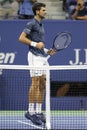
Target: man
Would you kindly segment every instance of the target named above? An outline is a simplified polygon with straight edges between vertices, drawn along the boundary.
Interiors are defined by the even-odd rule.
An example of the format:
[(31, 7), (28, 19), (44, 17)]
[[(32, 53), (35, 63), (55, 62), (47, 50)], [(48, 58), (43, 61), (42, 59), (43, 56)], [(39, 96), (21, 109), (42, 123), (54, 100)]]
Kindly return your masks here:
[[(29, 45), (28, 61), (30, 66), (38, 66), (42, 67), (47, 66), (49, 65), (47, 60), (46, 57), (46, 53), (51, 55), (55, 54), (55, 51), (53, 49), (49, 49), (49, 50), (45, 48), (44, 37), (44, 30), (43, 26), (42, 21), (45, 17), (46, 15), (46, 5), (44, 3), (40, 3), (38, 2), (33, 5), (32, 9), (34, 13), (34, 19), (27, 23), (26, 27), (24, 29), (19, 38), (19, 41), (28, 45)], [(41, 125), (43, 121), (45, 124), (46, 120), (45, 117), (41, 110), (42, 110), (42, 103), (44, 98), (44, 94), (46, 82), (46, 73), (45, 71), (37, 70), (30, 70), (30, 75), (32, 79), (31, 88), (30, 86), (29, 95), (29, 107), (27, 113), (25, 115), (26, 118), (30, 120), (35, 124), (37, 125)], [(35, 107), (35, 111), (34, 109)]]
[(87, 10), (84, 5), (84, 0), (77, 0), (77, 5), (74, 11), (73, 12), (72, 17), (71, 15), (72, 19), (81, 20), (87, 20)]

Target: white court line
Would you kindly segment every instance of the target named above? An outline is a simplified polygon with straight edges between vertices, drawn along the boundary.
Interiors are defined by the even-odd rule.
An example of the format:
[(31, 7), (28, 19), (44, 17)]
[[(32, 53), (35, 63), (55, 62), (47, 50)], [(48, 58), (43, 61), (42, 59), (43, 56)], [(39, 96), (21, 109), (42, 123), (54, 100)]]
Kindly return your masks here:
[(18, 120), (18, 122), (29, 126), (32, 126), (39, 129), (44, 129), (46, 128), (39, 127), (35, 125), (27, 123), (28, 122), (24, 122), (20, 120)]
[(0, 119), (0, 123), (1, 121), (4, 122), (2, 121), (6, 122), (9, 121), (7, 122), (14, 121), (19, 121), (17, 120), (13, 120), (9, 119), (11, 120), (4, 119)]
[(2, 120), (4, 119), (0, 120), (1, 123), (1, 121), (4, 122), (2, 121), (7, 122), (15, 122), (13, 121), (18, 122), (22, 124), (24, 124), (30, 126), (32, 126), (39, 129), (44, 129), (45, 130), (46, 128), (41, 127), (34, 125), (30, 123), (30, 124), (26, 122), (19, 120), (4, 120), (6, 119)]
[(15, 121), (20, 123), (23, 124), (30, 126), (32, 126), (39, 129), (44, 129), (45, 130), (45, 128), (39, 127), (35, 125), (27, 123), (28, 122), (24, 122), (20, 120), (0, 120), (0, 123), (2, 121), (6, 122)]

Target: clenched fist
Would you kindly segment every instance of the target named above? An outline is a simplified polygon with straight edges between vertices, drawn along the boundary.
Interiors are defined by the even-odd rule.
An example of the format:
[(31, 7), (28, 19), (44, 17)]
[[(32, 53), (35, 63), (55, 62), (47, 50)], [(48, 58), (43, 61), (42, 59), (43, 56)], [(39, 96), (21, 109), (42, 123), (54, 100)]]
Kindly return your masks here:
[(44, 47), (44, 43), (43, 42), (39, 42), (36, 44), (36, 48), (41, 49), (45, 48)]

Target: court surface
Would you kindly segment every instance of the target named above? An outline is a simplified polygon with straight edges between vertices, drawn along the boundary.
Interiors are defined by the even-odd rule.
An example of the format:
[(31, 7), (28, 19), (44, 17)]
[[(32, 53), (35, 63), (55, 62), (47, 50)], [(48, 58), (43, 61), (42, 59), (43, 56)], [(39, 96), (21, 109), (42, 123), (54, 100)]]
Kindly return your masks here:
[[(56, 129), (59, 130), (87, 130), (87, 111), (82, 111), (83, 110), (79, 111), (52, 111), (51, 114), (51, 129), (56, 130)], [(44, 124), (41, 126), (34, 125), (31, 121), (27, 120), (24, 115), (25, 113), (25, 111), (0, 111), (0, 129), (20, 129), (18, 130), (25, 129), (23, 130), (29, 129), (27, 130), (32, 129), (46, 129), (45, 125)]]

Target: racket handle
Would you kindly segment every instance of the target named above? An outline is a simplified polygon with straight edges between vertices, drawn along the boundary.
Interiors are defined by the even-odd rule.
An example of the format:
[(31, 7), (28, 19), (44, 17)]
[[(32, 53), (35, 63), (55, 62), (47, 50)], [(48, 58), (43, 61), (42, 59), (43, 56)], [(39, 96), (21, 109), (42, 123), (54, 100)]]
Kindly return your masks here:
[(47, 58), (47, 60), (52, 56), (48, 55)]

